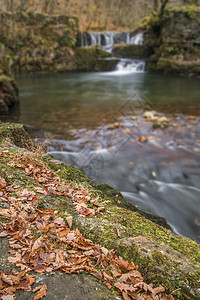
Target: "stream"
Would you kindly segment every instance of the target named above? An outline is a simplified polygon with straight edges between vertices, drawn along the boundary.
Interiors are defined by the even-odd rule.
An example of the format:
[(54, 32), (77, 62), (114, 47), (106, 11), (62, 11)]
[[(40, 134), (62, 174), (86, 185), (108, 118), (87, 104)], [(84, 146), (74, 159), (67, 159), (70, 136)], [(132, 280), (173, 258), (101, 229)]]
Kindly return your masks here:
[[(37, 75), (21, 75), (16, 78), (20, 89), (21, 105), (6, 120), (29, 124), (32, 129), (31, 136), (47, 144), (49, 152), (53, 154), (55, 158), (60, 159), (84, 171), (88, 177), (96, 183), (104, 182), (121, 191), (127, 201), (131, 202), (147, 212), (164, 217), (175, 233), (188, 237), (200, 242), (200, 131), (199, 123), (200, 101), (199, 79), (188, 79), (176, 77), (154, 75), (143, 72), (129, 72), (122, 74), (120, 70), (108, 73), (84, 73)], [(147, 121), (143, 118), (143, 114), (146, 109), (159, 111), (160, 116), (166, 115), (169, 119), (169, 127), (164, 129), (152, 129), (152, 122)], [(141, 141), (143, 136), (149, 137), (148, 141)]]

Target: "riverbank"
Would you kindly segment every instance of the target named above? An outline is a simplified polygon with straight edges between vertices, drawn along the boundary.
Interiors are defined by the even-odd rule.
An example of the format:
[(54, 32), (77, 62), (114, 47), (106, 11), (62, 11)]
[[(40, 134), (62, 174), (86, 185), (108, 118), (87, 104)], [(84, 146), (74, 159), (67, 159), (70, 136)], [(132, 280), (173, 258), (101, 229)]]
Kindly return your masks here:
[[(19, 191), (23, 191), (21, 195), (23, 203), (32, 201), (36, 201), (36, 207), (41, 212), (50, 208), (57, 211), (57, 217), (72, 221), (71, 229), (75, 230), (77, 226), (86, 239), (91, 239), (93, 243), (98, 243), (109, 250), (114, 249), (118, 255), (124, 259), (133, 261), (148, 282), (156, 286), (163, 285), (168, 293), (172, 293), (176, 299), (181, 299), (185, 293), (192, 299), (199, 299), (199, 276), (200, 246), (191, 240), (175, 235), (168, 229), (162, 219), (142, 213), (135, 207), (125, 201), (119, 192), (104, 184), (93, 186), (83, 173), (35, 149), (30, 152), (23, 148), (29, 144), (29, 150), (32, 143), (21, 125), (9, 125), (1, 124), (1, 171), (1, 176), (9, 185), (7, 196), (19, 197)], [(108, 277), (113, 275), (108, 267), (102, 280), (107, 282), (107, 287), (119, 281), (120, 276), (115, 274), (112, 280)], [(3, 198), (1, 202), (2, 222), (5, 222), (5, 217), (9, 218), (8, 204)], [(43, 272), (44, 262), (37, 281), (44, 283), (51, 273), (47, 277)], [(4, 272), (9, 269), (4, 257)], [(110, 296), (106, 293), (109, 300), (117, 296)], [(66, 275), (57, 275), (60, 279)], [(117, 286), (119, 291), (126, 291)], [(4, 248), (8, 250), (5, 241)], [(105, 299), (103, 295), (98, 299)], [(48, 185), (46, 181), (49, 176)], [(4, 138), (9, 137), (9, 141)], [(52, 278), (57, 278), (55, 274)]]

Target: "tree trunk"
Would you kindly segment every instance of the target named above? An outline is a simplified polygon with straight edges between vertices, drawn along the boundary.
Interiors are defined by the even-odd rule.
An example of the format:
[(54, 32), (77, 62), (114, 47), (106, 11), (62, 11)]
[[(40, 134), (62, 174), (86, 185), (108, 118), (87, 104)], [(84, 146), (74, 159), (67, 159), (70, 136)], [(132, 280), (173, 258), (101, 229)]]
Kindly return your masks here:
[(159, 14), (159, 18), (161, 19), (163, 17), (166, 5), (168, 4), (169, 0), (162, 0), (162, 2)]

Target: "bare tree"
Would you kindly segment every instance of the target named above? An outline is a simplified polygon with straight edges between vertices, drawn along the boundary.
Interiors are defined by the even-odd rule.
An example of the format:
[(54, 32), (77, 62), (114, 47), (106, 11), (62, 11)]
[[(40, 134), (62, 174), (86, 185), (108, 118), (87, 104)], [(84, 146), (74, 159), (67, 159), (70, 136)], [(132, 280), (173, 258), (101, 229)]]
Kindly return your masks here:
[(13, 12), (14, 10), (14, 0), (5, 0), (5, 6), (7, 11), (9, 11)]
[(166, 6), (169, 2), (169, 0), (162, 0), (161, 2), (161, 6), (159, 14), (159, 15), (160, 20), (163, 16)]
[(55, 11), (55, 9), (58, 3), (57, 4), (57, 0), (43, 0), (42, 12), (44, 13), (48, 13), (53, 14)]

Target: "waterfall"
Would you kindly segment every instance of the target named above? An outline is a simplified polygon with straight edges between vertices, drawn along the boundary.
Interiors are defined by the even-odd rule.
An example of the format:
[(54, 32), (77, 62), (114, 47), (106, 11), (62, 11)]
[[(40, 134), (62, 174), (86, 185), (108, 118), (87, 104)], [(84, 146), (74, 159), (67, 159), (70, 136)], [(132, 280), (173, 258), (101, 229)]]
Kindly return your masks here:
[[(143, 43), (143, 34), (144, 33), (140, 32), (132, 37), (131, 34), (128, 30), (127, 32), (84, 32), (82, 35), (82, 47), (88, 47), (94, 45), (102, 46), (101, 47), (101, 49), (110, 53), (112, 53), (112, 52), (114, 45), (118, 44), (137, 45), (142, 45)], [(142, 72), (141, 73), (145, 71), (145, 62), (141, 60), (135, 59), (120, 59), (119, 63), (117, 64), (116, 69), (112, 74), (118, 75), (131, 73)]]
[(141, 33), (141, 32), (132, 37), (130, 37), (130, 32), (127, 32), (127, 38), (126, 42), (127, 44), (142, 45), (143, 43), (143, 33)]
[(113, 47), (115, 44), (126, 43), (124, 44), (129, 44), (142, 45), (143, 41), (143, 33), (139, 33), (132, 37), (130, 37), (130, 33), (129, 31), (127, 32), (84, 32), (82, 35), (82, 47), (87, 47), (93, 45), (95, 45), (102, 46), (103, 51), (112, 52)]

